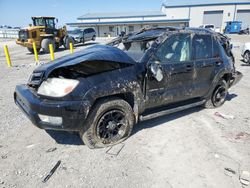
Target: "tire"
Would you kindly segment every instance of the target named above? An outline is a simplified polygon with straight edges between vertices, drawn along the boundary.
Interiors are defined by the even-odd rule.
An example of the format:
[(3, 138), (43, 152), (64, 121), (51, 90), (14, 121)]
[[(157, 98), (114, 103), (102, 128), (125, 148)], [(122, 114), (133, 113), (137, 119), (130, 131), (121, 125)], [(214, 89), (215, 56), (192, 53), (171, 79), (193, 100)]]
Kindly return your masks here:
[(60, 44), (59, 43), (55, 43), (55, 49), (58, 50), (60, 46)]
[(244, 53), (243, 60), (245, 63), (249, 63), (250, 65), (250, 52), (248, 51), (247, 51)]
[(72, 43), (74, 48), (74, 39), (71, 37), (67, 37), (65, 40), (64, 45), (65, 49), (70, 49), (70, 43)]
[(96, 36), (94, 35), (92, 38), (93, 42), (94, 41), (96, 40)]
[(53, 39), (49, 38), (44, 38), (46, 39), (43, 39), (41, 44), (43, 52), (48, 53), (50, 53), (49, 46), (49, 44), (52, 44), (53, 45), (53, 49), (55, 52), (55, 41)]
[[(33, 48), (27, 48), (30, 53), (34, 54), (34, 52)], [(41, 48), (37, 48), (37, 53), (39, 53), (40, 49)]]
[(87, 122), (84, 126), (85, 130), (84, 129), (79, 133), (84, 143), (91, 149), (96, 148), (101, 148), (106, 147), (117, 144), (123, 141), (129, 137), (133, 128), (134, 122), (134, 118), (133, 111), (130, 105), (126, 101), (119, 99), (113, 98), (115, 99), (110, 99), (102, 100), (98, 102), (94, 106), (89, 115), (86, 121)]
[(206, 102), (205, 105), (204, 103), (205, 108), (210, 108), (208, 109), (215, 108), (222, 106), (225, 103), (227, 94), (228, 94), (228, 83), (224, 80), (220, 80), (214, 90), (212, 94)]

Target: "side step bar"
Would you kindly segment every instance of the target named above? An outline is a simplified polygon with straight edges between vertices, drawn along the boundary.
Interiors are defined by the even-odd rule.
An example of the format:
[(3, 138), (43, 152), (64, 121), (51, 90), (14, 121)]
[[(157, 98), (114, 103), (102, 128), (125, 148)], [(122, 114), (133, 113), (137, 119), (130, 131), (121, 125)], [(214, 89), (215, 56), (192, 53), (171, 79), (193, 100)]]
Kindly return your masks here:
[(143, 116), (142, 114), (139, 118), (140, 122), (141, 121), (152, 119), (160, 116), (166, 115), (180, 111), (181, 111), (191, 108), (202, 105), (203, 104), (207, 101), (206, 100), (202, 100), (202, 101), (197, 102), (178, 107), (165, 110), (154, 113), (147, 115)]

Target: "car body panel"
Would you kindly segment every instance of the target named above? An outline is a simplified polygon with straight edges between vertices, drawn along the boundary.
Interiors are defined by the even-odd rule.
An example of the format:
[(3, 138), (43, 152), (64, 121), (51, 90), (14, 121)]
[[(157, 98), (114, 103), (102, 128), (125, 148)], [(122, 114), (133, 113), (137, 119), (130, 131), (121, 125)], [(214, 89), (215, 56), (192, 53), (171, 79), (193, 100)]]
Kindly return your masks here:
[[(29, 117), (34, 124), (43, 129), (70, 130), (78, 131), (84, 129), (85, 122), (91, 109), (99, 99), (108, 99), (111, 97), (118, 97), (127, 101), (132, 107), (136, 121), (137, 122), (140, 115), (151, 109), (155, 109), (170, 105), (192, 100), (199, 101), (204, 101), (213, 91), (220, 79), (226, 76), (228, 77), (229, 87), (235, 84), (241, 79), (242, 74), (236, 71), (234, 65), (234, 59), (231, 53), (226, 54), (225, 48), (229, 48), (228, 39), (211, 31), (199, 29), (178, 29), (174, 28), (156, 29), (146, 30), (127, 36), (117, 38), (107, 45), (97, 45), (64, 57), (43, 65), (35, 69), (27, 85), (17, 86), (14, 95), (14, 99), (16, 103)], [(167, 39), (173, 35), (178, 35), (182, 33), (187, 33), (193, 36), (199, 33), (216, 37), (220, 43), (221, 49), (221, 53), (220, 57), (196, 61), (192, 59), (179, 63), (169, 62), (157, 62), (156, 52)], [(61, 77), (75, 79), (79, 80), (79, 85), (69, 94), (60, 98), (38, 95), (37, 90), (42, 82), (51, 77)], [(152, 41), (152, 43), (144, 52), (140, 60), (136, 61), (122, 50), (112, 46), (121, 43), (135, 42), (145, 42)], [(39, 119), (38, 114), (57, 116), (63, 116), (63, 123), (59, 126), (45, 124)], [(162, 80), (157, 81), (150, 70), (151, 65), (157, 63), (163, 75)]]

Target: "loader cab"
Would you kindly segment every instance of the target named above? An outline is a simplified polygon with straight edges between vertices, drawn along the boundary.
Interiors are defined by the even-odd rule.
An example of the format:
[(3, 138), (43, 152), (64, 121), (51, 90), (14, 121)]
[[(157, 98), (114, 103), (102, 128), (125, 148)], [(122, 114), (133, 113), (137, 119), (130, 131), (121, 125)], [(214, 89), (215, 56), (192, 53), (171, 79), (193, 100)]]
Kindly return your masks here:
[(35, 26), (44, 26), (45, 28), (46, 35), (47, 34), (53, 34), (58, 30), (55, 27), (55, 17), (32, 17), (34, 27)]

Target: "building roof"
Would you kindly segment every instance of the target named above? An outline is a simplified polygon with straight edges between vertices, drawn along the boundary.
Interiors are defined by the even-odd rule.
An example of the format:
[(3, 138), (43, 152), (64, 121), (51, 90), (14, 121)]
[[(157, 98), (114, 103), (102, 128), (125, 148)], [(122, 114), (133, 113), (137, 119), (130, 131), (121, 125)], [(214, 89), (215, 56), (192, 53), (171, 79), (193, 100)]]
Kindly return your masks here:
[(82, 22), (70, 23), (66, 23), (66, 25), (74, 27), (82, 26), (99, 25), (118, 25), (131, 24), (131, 25), (135, 24), (139, 24), (156, 23), (186, 23), (190, 21), (189, 19), (170, 19), (172, 20), (166, 19), (161, 19), (157, 20), (146, 20), (130, 21), (120, 21), (104, 22)]
[(135, 12), (122, 12), (104, 13), (88, 13), (77, 18), (78, 20), (89, 19), (95, 19), (116, 18), (126, 18), (143, 17), (152, 17), (165, 16), (165, 14), (163, 12), (159, 11), (139, 11)]
[(199, 0), (195, 0), (184, 2), (180, 2), (167, 0), (167, 2), (161, 4), (167, 8), (181, 7), (194, 6), (205, 6), (222, 5), (227, 5), (244, 4), (250, 4), (250, 0), (211, 0), (203, 2), (202, 2)]

